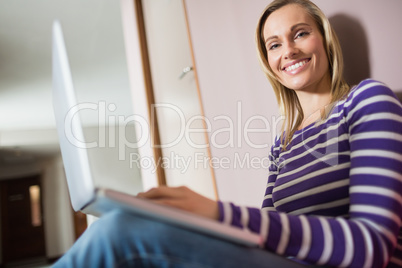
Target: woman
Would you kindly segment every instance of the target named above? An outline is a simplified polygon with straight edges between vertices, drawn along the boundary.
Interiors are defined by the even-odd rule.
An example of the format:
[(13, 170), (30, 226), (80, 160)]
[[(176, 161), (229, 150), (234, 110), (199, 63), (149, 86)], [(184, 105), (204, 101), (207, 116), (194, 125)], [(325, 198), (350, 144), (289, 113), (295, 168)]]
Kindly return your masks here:
[(402, 107), (390, 89), (381, 83), (371, 80), (364, 81), (351, 89), (342, 78), (343, 63), (339, 43), (327, 19), (315, 5), (307, 0), (276, 0), (266, 8), (258, 24), (256, 37), (261, 64), (276, 94), (278, 102), (286, 118), (282, 134), (272, 147), (270, 157), (272, 162), (262, 209), (239, 207), (233, 204), (213, 201), (199, 195), (184, 187), (176, 188), (160, 187), (138, 195), (156, 202), (189, 211), (260, 234), (264, 241), (265, 250), (246, 248), (160, 223), (146, 220), (121, 212), (112, 212), (95, 223), (55, 266), (98, 266), (227, 267), (275, 267), (274, 259), (267, 251), (291, 257), (298, 262), (313, 264), (344, 267), (402, 267), (402, 238), (400, 234), (402, 205)]

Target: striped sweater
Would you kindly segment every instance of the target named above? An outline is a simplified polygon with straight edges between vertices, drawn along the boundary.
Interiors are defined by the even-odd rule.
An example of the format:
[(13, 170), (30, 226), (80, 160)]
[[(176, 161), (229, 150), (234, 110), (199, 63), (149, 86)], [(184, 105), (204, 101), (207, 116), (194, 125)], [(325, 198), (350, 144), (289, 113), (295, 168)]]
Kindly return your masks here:
[(391, 90), (383, 84), (372, 80), (365, 80), (351, 90), (348, 97), (338, 102), (325, 120), (308, 126), (296, 132), (284, 152), (278, 138), (271, 149), (269, 175), (262, 209), (242, 207), (228, 202), (219, 202), (220, 221), (257, 233), (263, 238), (265, 249), (287, 256), (293, 256), (308, 263), (344, 267), (402, 267), (402, 231), (401, 227), (402, 207), (402, 107)]

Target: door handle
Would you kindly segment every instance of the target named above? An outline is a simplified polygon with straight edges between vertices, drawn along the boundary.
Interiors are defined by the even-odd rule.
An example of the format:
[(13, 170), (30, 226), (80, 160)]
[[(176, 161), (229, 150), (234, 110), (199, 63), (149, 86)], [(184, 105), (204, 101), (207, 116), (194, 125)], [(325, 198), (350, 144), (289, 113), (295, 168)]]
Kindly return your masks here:
[(182, 71), (182, 72), (179, 77), (179, 79), (182, 79), (185, 75), (193, 70), (193, 67), (192, 66), (189, 66), (185, 67)]

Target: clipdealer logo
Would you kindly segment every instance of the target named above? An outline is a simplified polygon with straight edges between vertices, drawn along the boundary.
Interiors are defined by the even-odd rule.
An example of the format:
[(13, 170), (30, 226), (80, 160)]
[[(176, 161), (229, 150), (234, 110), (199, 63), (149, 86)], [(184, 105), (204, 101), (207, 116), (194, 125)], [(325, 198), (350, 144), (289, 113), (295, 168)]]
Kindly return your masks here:
[(169, 156), (164, 156), (156, 160), (152, 157), (143, 157), (138, 153), (130, 153), (130, 168), (146, 169), (150, 169), (152, 173), (156, 172), (158, 167), (165, 169), (173, 169), (177, 170), (182, 174), (186, 173), (190, 169), (206, 169), (210, 168), (215, 169), (235, 169), (239, 168), (244, 169), (261, 169), (268, 170), (270, 163), (269, 156), (261, 157), (253, 156), (249, 153), (242, 154), (235, 152), (233, 157), (210, 157), (203, 153), (199, 152), (189, 156), (185, 156), (177, 154), (174, 152), (170, 152)]
[[(197, 151), (210, 147), (218, 149), (231, 148), (241, 148), (268, 149), (269, 134), (274, 139), (283, 120), (281, 116), (272, 116), (270, 120), (261, 115), (245, 116), (241, 102), (237, 102), (237, 113), (235, 118), (225, 115), (219, 115), (210, 119), (201, 115), (196, 115), (186, 118), (185, 113), (177, 106), (167, 103), (153, 104), (151, 112), (151, 123), (143, 117), (135, 114), (129, 116), (116, 114), (117, 106), (112, 103), (108, 104), (104, 100), (97, 103), (85, 102), (73, 107), (67, 113), (65, 119), (65, 134), (69, 142), (77, 147), (87, 149), (96, 148), (117, 147), (119, 152), (119, 160), (126, 160), (129, 154), (130, 165), (145, 168), (150, 168), (161, 166), (166, 168), (175, 167), (186, 171), (191, 164), (196, 167), (208, 165), (217, 168), (268, 166), (268, 159), (257, 159), (248, 154), (243, 155), (235, 154), (230, 157), (212, 158), (198, 154)], [(171, 114), (175, 121), (174, 135), (160, 144), (151, 144), (151, 127), (157, 113)], [(183, 156), (170, 154), (157, 160), (142, 157), (136, 152), (127, 154), (127, 149), (137, 149), (143, 146), (155, 146), (164, 149), (174, 150), (175, 146), (182, 146), (182, 144), (193, 149), (194, 153), (190, 156)], [(81, 133), (74, 133), (82, 128), (75, 125), (80, 123), (80, 114), (89, 113), (97, 118), (97, 134), (95, 139), (86, 140)], [(136, 135), (127, 134), (126, 128), (134, 127)], [(205, 136), (205, 132), (209, 137), (208, 142)]]

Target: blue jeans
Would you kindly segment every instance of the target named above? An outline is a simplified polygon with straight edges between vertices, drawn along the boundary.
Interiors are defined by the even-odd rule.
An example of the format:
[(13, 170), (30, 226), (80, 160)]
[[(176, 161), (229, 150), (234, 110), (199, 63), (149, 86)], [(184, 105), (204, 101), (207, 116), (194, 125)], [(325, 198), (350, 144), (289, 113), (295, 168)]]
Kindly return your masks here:
[(255, 268), (262, 267), (301, 267), (301, 265), (289, 260), (258, 248), (250, 248), (235, 244), (163, 223), (142, 218), (123, 211), (114, 211), (105, 215), (97, 221), (83, 234), (66, 254), (53, 266), (56, 267), (183, 267), (187, 268), (214, 267), (222, 268), (227, 267), (251, 267)]

